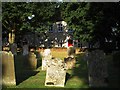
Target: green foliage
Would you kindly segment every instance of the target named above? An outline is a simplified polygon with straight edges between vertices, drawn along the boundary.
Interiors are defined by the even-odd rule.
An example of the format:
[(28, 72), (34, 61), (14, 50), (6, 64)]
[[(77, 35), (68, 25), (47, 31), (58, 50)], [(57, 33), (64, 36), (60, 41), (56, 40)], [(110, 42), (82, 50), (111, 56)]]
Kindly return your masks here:
[[(120, 11), (120, 7), (119, 3), (115, 2), (109, 3), (102, 2), (104, 3), (92, 2), (81, 2), (77, 3), (76, 2), (72, 3), (63, 3), (61, 6), (62, 13), (63, 19), (67, 22), (70, 27), (72, 27), (75, 31), (74, 35), (76, 39), (79, 39), (85, 41), (102, 41), (104, 42), (106, 37), (109, 40), (113, 40), (114, 42), (115, 37), (119, 36), (120, 32), (119, 34), (120, 28), (119, 30), (120, 22), (120, 14), (119, 9)], [(117, 29), (114, 33), (112, 29), (113, 27)], [(116, 36), (115, 34), (116, 32)]]
[[(56, 3), (39, 3), (33, 2), (33, 3), (17, 2), (11, 2), (9, 3), (2, 3), (3, 15), (3, 26), (7, 29), (9, 30), (14, 29), (18, 31), (19, 30), (26, 30), (26, 29), (31, 31), (32, 29), (32, 31), (37, 30), (37, 31), (44, 30), (48, 29), (49, 28), (45, 26), (48, 25), (52, 22), (55, 22), (52, 19), (55, 14), (55, 9)], [(33, 15), (35, 16), (32, 16)]]

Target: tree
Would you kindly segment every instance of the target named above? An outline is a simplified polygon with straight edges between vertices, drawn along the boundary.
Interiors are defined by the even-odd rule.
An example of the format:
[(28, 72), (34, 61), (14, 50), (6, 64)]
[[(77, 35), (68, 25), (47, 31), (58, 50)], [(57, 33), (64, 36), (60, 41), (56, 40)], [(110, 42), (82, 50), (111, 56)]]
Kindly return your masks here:
[[(56, 21), (56, 17), (55, 19), (54, 17), (56, 13), (56, 9), (57, 3), (49, 2), (51, 3), (38, 3), (34, 2), (34, 3), (16, 2), (12, 2), (6, 3), (7, 2), (3, 3), (2, 4), (2, 12), (3, 10), (2, 14), (3, 16), (2, 20), (2, 24), (4, 29), (3, 32), (5, 29), (9, 32), (12, 32), (10, 31), (14, 30), (17, 37), (16, 38), (16, 39), (19, 38), (20, 34), (23, 35), (24, 35), (25, 32), (31, 31), (35, 32), (36, 31), (41, 33), (48, 29), (48, 25), (53, 22)], [(13, 41), (14, 43), (14, 40)]]
[[(120, 7), (119, 3), (116, 2), (108, 3), (103, 2), (105, 3), (91, 2), (93, 3), (87, 2), (88, 3), (84, 2), (83, 3), (79, 2), (81, 3), (63, 3), (61, 6), (62, 11), (62, 15), (64, 19), (68, 24), (71, 27), (75, 30), (75, 32), (74, 34), (75, 38), (85, 41), (92, 41), (94, 43), (98, 41), (104, 46), (104, 43), (107, 38), (108, 41), (112, 40), (113, 41), (117, 40), (116, 39), (117, 36), (118, 38), (120, 29), (119, 30), (120, 22), (119, 24), (120, 18), (120, 12), (119, 14)], [(116, 29), (114, 32), (113, 28), (117, 28)]]

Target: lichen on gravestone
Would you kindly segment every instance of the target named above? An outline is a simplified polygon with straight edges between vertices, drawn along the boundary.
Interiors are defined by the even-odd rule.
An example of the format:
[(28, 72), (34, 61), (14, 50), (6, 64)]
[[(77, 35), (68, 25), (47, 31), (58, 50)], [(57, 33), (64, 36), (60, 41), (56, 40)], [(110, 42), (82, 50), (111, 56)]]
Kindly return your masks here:
[(3, 87), (12, 85), (16, 85), (15, 71), (15, 69), (14, 65), (15, 67), (14, 62), (14, 57), (12, 53), (11, 52), (1, 51), (0, 54), (2, 54), (2, 83)]
[(107, 86), (107, 85), (104, 81), (106, 80), (104, 79), (108, 77), (107, 68), (107, 61), (105, 59), (105, 55), (103, 51), (99, 50), (95, 50), (91, 52), (87, 52), (86, 58), (84, 59), (87, 59), (88, 70), (89, 80), (89, 85), (95, 87), (100, 87)]
[(51, 60), (48, 64), (47, 67), (48, 65), (47, 69), (46, 74), (45, 86), (54, 86), (59, 87), (57, 86), (62, 87), (64, 87), (66, 72), (66, 66), (63, 60), (56, 58), (52, 59)]

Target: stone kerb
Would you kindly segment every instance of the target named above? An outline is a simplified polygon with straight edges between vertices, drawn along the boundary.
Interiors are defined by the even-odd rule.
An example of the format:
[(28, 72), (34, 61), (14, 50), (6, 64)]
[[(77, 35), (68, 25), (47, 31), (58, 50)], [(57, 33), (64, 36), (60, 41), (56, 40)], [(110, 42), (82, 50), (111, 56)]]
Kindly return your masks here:
[(10, 51), (9, 53), (5, 51), (1, 51), (0, 54), (2, 54), (2, 82), (3, 88), (5, 86), (16, 85), (15, 71), (14, 62), (14, 56)]
[(56, 58), (50, 60), (52, 61), (48, 63), (47, 72), (46, 70), (46, 75), (45, 86), (51, 86), (60, 87), (64, 87), (65, 80), (66, 74), (66, 66), (64, 62), (63, 61), (63, 60)]
[(107, 62), (105, 58), (106, 57), (103, 51), (99, 50), (95, 50), (91, 52), (87, 52), (85, 58), (87, 60), (88, 70), (89, 84), (89, 86), (94, 87), (103, 87), (107, 86), (107, 83), (105, 81), (108, 76), (107, 67)]
[(52, 58), (51, 51), (50, 49), (45, 49), (42, 55), (42, 70), (45, 70), (43, 71), (47, 70), (47, 63), (49, 63)]

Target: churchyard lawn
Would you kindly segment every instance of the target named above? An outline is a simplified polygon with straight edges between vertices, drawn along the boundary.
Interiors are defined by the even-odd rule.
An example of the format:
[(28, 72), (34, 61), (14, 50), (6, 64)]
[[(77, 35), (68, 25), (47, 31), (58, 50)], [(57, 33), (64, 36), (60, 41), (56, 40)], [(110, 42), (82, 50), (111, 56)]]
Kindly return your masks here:
[[(39, 64), (40, 64), (38, 68), (36, 70), (32, 71), (26, 70), (24, 66), (23, 68), (23, 64), (22, 66), (24, 60), (22, 56), (19, 53), (15, 58), (16, 77), (16, 81), (17, 85), (15, 86), (11, 86), (6, 88), (60, 88), (62, 87), (51, 87), (45, 86), (45, 83), (46, 71), (42, 71), (41, 68), (41, 59), (39, 59)], [(73, 69), (69, 70), (67, 70), (66, 79), (65, 86), (63, 87), (62, 88), (88, 88), (88, 84), (87, 71), (87, 66), (86, 61), (82, 60), (82, 54), (77, 54), (79, 55), (76, 55), (77, 62), (75, 67)], [(55, 57), (59, 58), (63, 60), (66, 56), (67, 54), (66, 50), (62, 50), (58, 51), (54, 50), (51, 50), (53, 57)]]

